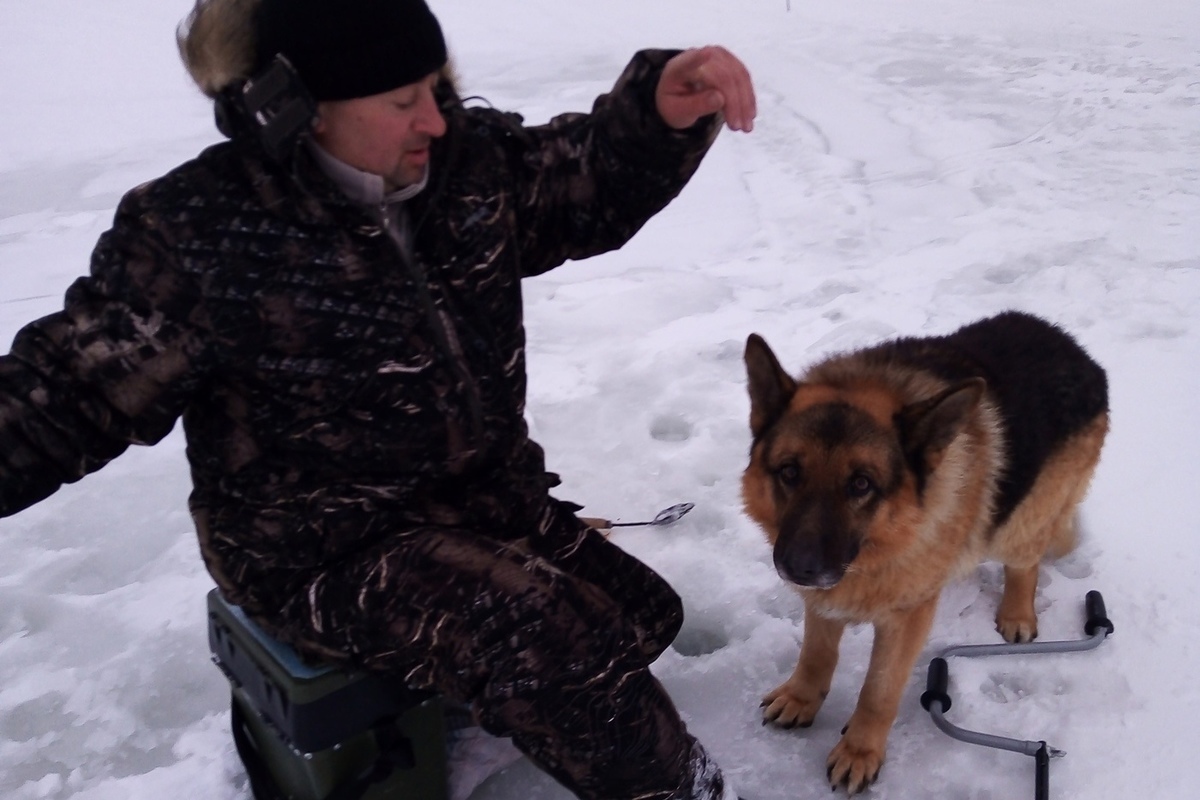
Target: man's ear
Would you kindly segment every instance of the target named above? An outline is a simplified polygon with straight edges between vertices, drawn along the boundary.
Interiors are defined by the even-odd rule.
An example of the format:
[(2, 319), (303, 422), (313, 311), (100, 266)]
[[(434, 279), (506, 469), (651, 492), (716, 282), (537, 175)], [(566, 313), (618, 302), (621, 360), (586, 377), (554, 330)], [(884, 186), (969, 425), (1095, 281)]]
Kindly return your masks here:
[(751, 406), (750, 425), (753, 436), (757, 438), (782, 415), (797, 388), (797, 382), (785, 372), (763, 338), (756, 334), (751, 334), (747, 340), (744, 355), (748, 376), (748, 388)]
[(313, 116), (311, 124), (311, 132), (315, 134), (320, 134), (325, 132), (326, 128), (326, 124), (324, 121), (324, 113), (327, 107), (326, 103), (322, 102), (318, 102), (316, 106), (316, 110)]
[(923, 476), (932, 473), (941, 462), (946, 449), (963, 430), (984, 394), (986, 383), (982, 378), (972, 378), (952, 386), (933, 397), (907, 405), (897, 413), (897, 421), (903, 449), (910, 462)]

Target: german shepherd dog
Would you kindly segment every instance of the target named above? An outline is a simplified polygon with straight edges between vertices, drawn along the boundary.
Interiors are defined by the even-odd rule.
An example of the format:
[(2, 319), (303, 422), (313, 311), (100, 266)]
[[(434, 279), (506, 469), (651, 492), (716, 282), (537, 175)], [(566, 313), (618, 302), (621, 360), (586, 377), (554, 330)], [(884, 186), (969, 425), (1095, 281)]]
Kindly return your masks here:
[(874, 625), (873, 651), (857, 706), (827, 762), (829, 782), (854, 794), (876, 781), (904, 688), (928, 634), (941, 588), (988, 558), (1004, 564), (1004, 589), (996, 617), (997, 631), (1009, 642), (1028, 642), (1038, 635), (1034, 601), (1039, 561), (1067, 553), (1074, 547), (1076, 508), (1088, 486), (1109, 425), (1106, 374), (1067, 333), (1035, 316), (1009, 311), (940, 337), (900, 339), (824, 360), (797, 380), (789, 376), (762, 338), (752, 333), (745, 348), (753, 443), (742, 481), (745, 510), (765, 531), (779, 575), (799, 588), (805, 603), (804, 636), (795, 673), (763, 698), (764, 720), (786, 728), (810, 726), (830, 688), (844, 627), (850, 622)]

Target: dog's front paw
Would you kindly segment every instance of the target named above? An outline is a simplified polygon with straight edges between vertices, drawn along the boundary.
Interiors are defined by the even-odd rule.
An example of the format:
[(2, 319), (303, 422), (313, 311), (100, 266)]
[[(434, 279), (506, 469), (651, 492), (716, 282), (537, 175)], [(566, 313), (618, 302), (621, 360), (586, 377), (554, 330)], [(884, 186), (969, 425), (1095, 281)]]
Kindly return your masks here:
[(866, 738), (855, 736), (852, 731), (843, 736), (831, 752), (827, 762), (827, 775), (832, 788), (845, 787), (850, 795), (863, 791), (877, 780), (885, 755), (885, 742), (876, 743)]
[(772, 723), (783, 728), (810, 727), (825, 698), (825, 693), (802, 687), (793, 686), (793, 682), (788, 681), (778, 687), (764, 697), (761, 705), (763, 709), (763, 724)]
[(1038, 634), (1037, 618), (1035, 614), (1018, 614), (1008, 615), (1003, 613), (1003, 608), (996, 618), (996, 629), (1008, 643), (1024, 643), (1031, 642), (1037, 638)]
[(1038, 636), (1037, 615), (1034, 603), (1038, 573), (1038, 568), (1036, 564), (1031, 567), (1014, 567), (1006, 565), (1004, 591), (996, 615), (996, 629), (1007, 642), (1014, 643), (1032, 642)]

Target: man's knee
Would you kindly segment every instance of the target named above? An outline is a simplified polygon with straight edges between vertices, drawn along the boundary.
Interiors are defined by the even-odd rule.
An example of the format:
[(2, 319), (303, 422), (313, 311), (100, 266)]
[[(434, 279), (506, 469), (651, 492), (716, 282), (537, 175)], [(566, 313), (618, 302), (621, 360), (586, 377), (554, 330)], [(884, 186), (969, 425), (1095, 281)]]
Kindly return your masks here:
[(618, 662), (626, 669), (648, 666), (649, 661), (642, 649), (638, 631), (623, 613), (623, 609), (599, 587), (568, 577), (533, 587), (522, 597), (505, 599), (480, 626), (478, 639), (488, 671), (506, 671), (509, 678), (533, 678), (538, 683), (569, 683), (593, 678), (596, 674)]

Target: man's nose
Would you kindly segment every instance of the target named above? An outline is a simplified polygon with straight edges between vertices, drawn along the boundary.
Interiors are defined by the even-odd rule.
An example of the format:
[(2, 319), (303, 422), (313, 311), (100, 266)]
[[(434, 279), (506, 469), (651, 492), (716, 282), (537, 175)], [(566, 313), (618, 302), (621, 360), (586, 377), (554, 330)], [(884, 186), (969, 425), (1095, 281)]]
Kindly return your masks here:
[(435, 138), (443, 136), (447, 129), (446, 121), (440, 110), (433, 92), (429, 91), (422, 94), (419, 112), (415, 127), (421, 132)]

